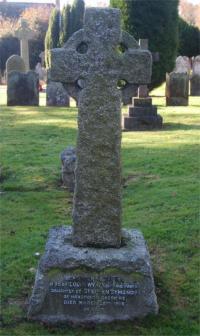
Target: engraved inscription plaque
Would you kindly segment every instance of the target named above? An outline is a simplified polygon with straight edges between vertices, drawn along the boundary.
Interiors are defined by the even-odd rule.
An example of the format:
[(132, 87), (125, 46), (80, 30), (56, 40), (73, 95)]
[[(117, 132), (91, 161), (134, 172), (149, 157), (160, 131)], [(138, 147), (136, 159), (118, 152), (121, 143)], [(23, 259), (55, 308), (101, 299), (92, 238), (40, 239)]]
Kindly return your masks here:
[(120, 277), (116, 276), (92, 276), (88, 277), (82, 276), (64, 276), (62, 280), (51, 281), (49, 287), (48, 300), (60, 300), (63, 305), (63, 309), (73, 309), (73, 307), (78, 306), (85, 311), (104, 309), (106, 306), (113, 305), (117, 308), (126, 306), (129, 301), (134, 297), (142, 293), (143, 290), (139, 282), (131, 282)]

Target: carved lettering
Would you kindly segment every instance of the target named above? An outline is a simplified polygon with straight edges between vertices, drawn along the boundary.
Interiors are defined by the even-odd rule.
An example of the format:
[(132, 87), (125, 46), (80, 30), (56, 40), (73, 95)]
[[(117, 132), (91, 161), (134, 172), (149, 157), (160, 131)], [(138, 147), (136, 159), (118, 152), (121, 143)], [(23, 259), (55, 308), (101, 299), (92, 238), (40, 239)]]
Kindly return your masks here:
[(131, 283), (121, 278), (116, 276), (112, 276), (80, 277), (69, 277), (65, 276), (63, 281), (51, 281), (49, 290), (51, 294), (62, 294), (61, 299), (64, 305), (76, 305), (83, 306), (83, 310), (85, 311), (94, 306), (103, 307), (108, 305), (123, 306), (127, 303), (127, 299), (141, 294), (144, 289), (138, 288), (140, 287), (138, 282), (133, 282)]

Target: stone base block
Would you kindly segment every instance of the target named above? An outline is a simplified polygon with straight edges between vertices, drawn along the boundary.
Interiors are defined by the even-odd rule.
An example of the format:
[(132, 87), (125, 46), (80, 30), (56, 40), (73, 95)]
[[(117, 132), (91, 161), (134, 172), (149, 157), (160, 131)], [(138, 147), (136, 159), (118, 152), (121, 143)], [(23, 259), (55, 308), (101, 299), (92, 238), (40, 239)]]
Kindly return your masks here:
[(166, 97), (166, 106), (188, 106), (188, 98), (180, 97)]
[(157, 115), (157, 107), (155, 106), (137, 106), (133, 107), (129, 107), (129, 116), (132, 117), (138, 117), (138, 118), (142, 116), (143, 117), (147, 116), (148, 117), (156, 117)]
[(44, 254), (40, 261), (37, 272), (33, 292), (29, 303), (28, 318), (32, 320), (42, 321), (47, 324), (52, 325), (63, 323), (83, 324), (98, 323), (103, 323), (121, 320), (126, 320), (143, 317), (150, 313), (157, 314), (158, 308), (149, 254), (142, 234), (136, 230), (124, 230), (122, 235), (123, 237), (121, 248), (108, 248), (104, 249), (90, 248), (79, 248), (72, 245), (72, 227), (59, 227), (51, 229)]
[(124, 120), (124, 129), (128, 131), (140, 131), (156, 129), (161, 129), (163, 124), (163, 120), (161, 116), (159, 115), (155, 116), (151, 116), (145, 115), (147, 116), (142, 115), (144, 116), (136, 117), (125, 117)]
[(133, 98), (132, 102), (133, 106), (143, 106), (141, 107), (148, 106), (152, 106), (152, 99), (151, 97), (143, 98), (139, 97), (141, 98)]

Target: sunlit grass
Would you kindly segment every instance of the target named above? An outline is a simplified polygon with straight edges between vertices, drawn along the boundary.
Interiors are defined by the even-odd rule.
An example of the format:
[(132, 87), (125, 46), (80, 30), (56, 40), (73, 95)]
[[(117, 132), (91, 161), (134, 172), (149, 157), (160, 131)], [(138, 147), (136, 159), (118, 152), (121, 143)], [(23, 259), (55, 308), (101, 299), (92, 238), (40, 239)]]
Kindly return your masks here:
[(74, 106), (67, 108), (45, 107), (45, 94), (40, 95), (41, 107), (6, 107), (5, 91), (0, 90), (1, 135), (1, 195), (2, 253), (2, 314), (3, 336), (61, 335), (82, 336), (100, 335), (125, 336), (143, 335), (154, 336), (187, 336), (199, 334), (198, 315), (199, 302), (198, 297), (198, 278), (199, 260), (197, 252), (199, 241), (199, 186), (199, 155), (200, 97), (191, 97), (189, 107), (164, 107), (164, 86), (152, 92), (154, 104), (158, 104), (158, 111), (164, 119), (163, 130), (150, 132), (122, 132), (122, 163), (124, 184), (123, 193), (123, 226), (129, 228), (137, 228), (142, 231), (148, 244), (152, 260), (160, 312), (157, 317), (149, 317), (141, 321), (111, 324), (111, 326), (99, 326), (94, 329), (47, 328), (39, 324), (26, 322), (26, 303), (32, 289), (35, 275), (34, 271), (38, 261), (35, 252), (43, 253), (48, 231), (52, 226), (72, 224), (71, 216), (72, 196), (60, 186), (60, 153), (67, 145), (76, 145), (77, 127), (77, 110)]

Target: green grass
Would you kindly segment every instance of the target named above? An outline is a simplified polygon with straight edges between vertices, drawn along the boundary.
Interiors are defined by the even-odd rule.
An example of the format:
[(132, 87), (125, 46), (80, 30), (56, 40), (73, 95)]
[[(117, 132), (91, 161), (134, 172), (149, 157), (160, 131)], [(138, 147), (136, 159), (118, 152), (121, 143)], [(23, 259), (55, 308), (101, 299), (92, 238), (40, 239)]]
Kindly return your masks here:
[[(199, 193), (198, 181), (199, 165), (199, 124), (200, 98), (190, 98), (190, 107), (165, 107), (161, 89), (152, 93), (160, 96), (153, 99), (164, 119), (164, 127), (162, 131), (146, 132), (125, 132), (122, 136), (122, 161), (125, 184), (123, 191), (123, 226), (129, 228), (139, 228), (146, 238), (152, 259), (157, 295), (160, 308), (158, 316), (150, 316), (141, 321), (118, 323), (102, 326), (98, 326), (94, 329), (48, 328), (38, 323), (31, 323), (26, 320), (27, 301), (33, 286), (38, 257), (34, 256), (36, 252), (43, 253), (49, 229), (53, 226), (71, 223), (71, 195), (61, 187), (59, 153), (68, 145), (75, 145), (77, 130), (77, 109), (74, 107), (66, 109), (62, 108), (30, 107), (8, 107), (1, 105), (1, 182), (1, 220), (2, 228), (1, 232), (2, 288), (2, 336), (10, 336), (55, 335), (82, 336), (101, 335), (124, 336), (144, 335), (153, 336), (182, 336), (199, 335), (198, 312), (199, 305), (198, 290), (199, 261), (197, 253), (199, 233), (198, 201)], [(3, 92), (0, 103), (5, 104), (6, 96)], [(40, 101), (44, 105), (44, 95)]]

